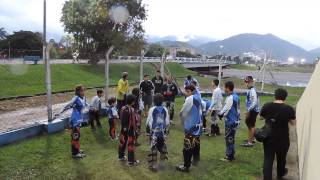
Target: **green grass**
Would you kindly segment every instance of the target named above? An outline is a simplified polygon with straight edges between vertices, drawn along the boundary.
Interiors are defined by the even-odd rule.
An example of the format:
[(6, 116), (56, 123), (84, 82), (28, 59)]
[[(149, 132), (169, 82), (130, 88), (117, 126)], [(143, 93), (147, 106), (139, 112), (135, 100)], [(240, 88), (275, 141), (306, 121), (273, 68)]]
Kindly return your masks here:
[[(1, 86), (0, 93), (0, 97), (31, 95), (38, 93), (42, 93), (46, 92), (45, 87), (45, 80), (44, 65), (0, 65), (0, 82)], [(70, 89), (73, 89), (76, 84), (82, 84), (88, 87), (104, 86), (104, 65), (92, 65), (56, 64), (52, 66), (52, 85), (53, 91), (58, 91)], [(130, 83), (135, 83), (139, 81), (139, 64), (135, 63), (128, 63), (124, 64), (110, 64), (110, 85), (115, 85), (121, 76), (121, 72), (127, 71), (129, 74), (129, 79)], [(176, 63), (167, 63), (167, 66), (174, 76), (183, 76), (188, 73), (193, 73)], [(158, 68), (158, 64), (154, 63), (144, 63), (144, 73), (147, 73), (153, 76)]]
[[(68, 130), (57, 134), (40, 136), (0, 148), (0, 179), (164, 179), (194, 179), (253, 180), (260, 176), (262, 172), (262, 165), (263, 155), (262, 146), (259, 142), (253, 149), (245, 149), (238, 146), (245, 139), (247, 134), (245, 124), (242, 122), (240, 130), (236, 133), (236, 161), (231, 163), (226, 163), (218, 160), (224, 156), (225, 148), (224, 136), (216, 137), (201, 136), (201, 161), (197, 167), (192, 167), (190, 174), (185, 174), (178, 172), (174, 169), (175, 165), (182, 162), (183, 132), (176, 113), (175, 122), (178, 124), (172, 127), (167, 141), (169, 161), (164, 163), (164, 169), (154, 173), (149, 171), (147, 167), (147, 156), (149, 152), (149, 148), (147, 144), (147, 139), (145, 135), (141, 135), (140, 141), (142, 145), (136, 149), (136, 157), (142, 161), (141, 165), (137, 167), (128, 167), (124, 164), (117, 161), (117, 143), (110, 142), (107, 135), (107, 123), (105, 117), (103, 120), (103, 129), (95, 132), (91, 132), (90, 128), (86, 127), (81, 129), (81, 143), (82, 147), (87, 153), (87, 157), (82, 160), (73, 160), (70, 156), (70, 135)], [(176, 112), (179, 111), (183, 102), (184, 98), (177, 98)], [(289, 97), (288, 104), (295, 105), (298, 99), (297, 97)], [(261, 102), (264, 103), (272, 100), (272, 97), (261, 97)], [(241, 106), (244, 113), (244, 97), (241, 97), (242, 102)], [(258, 121), (258, 127), (262, 127), (262, 121)], [(219, 127), (223, 127), (222, 121)]]
[[(45, 85), (45, 80), (44, 65), (0, 65), (0, 84), (2, 85), (0, 89), (0, 98), (3, 97), (29, 95), (46, 92)], [(92, 65), (56, 64), (52, 66), (52, 84), (53, 92), (73, 89), (76, 84), (82, 84), (88, 87), (93, 87), (104, 86), (104, 65)], [(139, 81), (139, 64), (135, 63), (128, 63), (126, 64), (110, 64), (110, 85), (115, 85), (121, 76), (121, 72), (125, 71), (129, 72), (129, 83), (135, 83)], [(211, 85), (211, 79), (199, 76), (194, 72), (185, 68), (177, 63), (166, 63), (166, 72), (170, 71), (178, 80), (179, 85), (181, 86), (186, 76), (190, 74), (197, 78), (200, 84), (203, 89), (209, 89)], [(156, 70), (159, 69), (159, 64), (155, 63), (144, 63), (144, 73), (147, 73), (153, 76)], [(230, 80), (234, 81), (237, 89), (244, 89), (246, 88), (242, 80), (238, 78), (228, 78), (223, 80), (223, 82)], [(301, 95), (305, 88), (295, 88), (285, 87), (291, 95)], [(279, 86), (276, 86), (265, 84), (265, 91), (273, 92)], [(260, 89), (262, 83), (257, 83), (257, 88)]]

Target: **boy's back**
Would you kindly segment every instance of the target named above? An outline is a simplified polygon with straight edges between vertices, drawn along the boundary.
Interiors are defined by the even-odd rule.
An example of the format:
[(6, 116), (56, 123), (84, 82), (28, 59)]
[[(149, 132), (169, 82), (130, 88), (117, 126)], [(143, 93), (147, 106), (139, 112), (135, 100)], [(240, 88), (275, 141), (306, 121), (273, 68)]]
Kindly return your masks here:
[(147, 125), (150, 127), (151, 131), (155, 136), (160, 137), (164, 136), (164, 133), (170, 122), (168, 112), (166, 108), (162, 106), (155, 106), (150, 109), (149, 112), (147, 120)]

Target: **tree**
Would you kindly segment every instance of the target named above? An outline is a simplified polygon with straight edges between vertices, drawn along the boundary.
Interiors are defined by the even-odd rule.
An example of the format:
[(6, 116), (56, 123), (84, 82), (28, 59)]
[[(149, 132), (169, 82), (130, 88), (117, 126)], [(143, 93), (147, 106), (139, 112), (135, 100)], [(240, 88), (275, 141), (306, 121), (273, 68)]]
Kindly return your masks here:
[(179, 57), (196, 58), (195, 57), (197, 56), (195, 56), (189, 52), (187, 51), (178, 51), (176, 56)]
[[(74, 36), (76, 43), (80, 50), (80, 54), (83, 52), (90, 54), (90, 58), (93, 63), (97, 63), (98, 59), (97, 55), (105, 53), (109, 47), (113, 45), (117, 48), (124, 49), (125, 45), (133, 43), (134, 44), (138, 43), (139, 45), (144, 43), (144, 31), (142, 23), (146, 18), (146, 12), (145, 5), (139, 0), (70, 0), (65, 2), (62, 11), (61, 21), (64, 25), (65, 31)], [(114, 21), (112, 11), (118, 7), (126, 7), (129, 14), (128, 21), (120, 23)], [(120, 18), (126, 15), (125, 11), (120, 12)]]
[(0, 28), (0, 40), (2, 40), (6, 39), (7, 33), (4, 28)]
[(6, 49), (6, 54), (8, 54), (8, 45), (10, 42), (11, 50), (11, 57), (19, 57), (27, 55), (31, 55), (42, 56), (42, 37), (41, 33), (28, 31), (17, 31), (19, 32), (15, 32), (11, 35), (8, 35), (6, 39), (0, 41), (0, 49)]
[(165, 50), (166, 49), (159, 44), (151, 44), (149, 47), (149, 48), (146, 54), (144, 55), (147, 57), (162, 57), (163, 53)]

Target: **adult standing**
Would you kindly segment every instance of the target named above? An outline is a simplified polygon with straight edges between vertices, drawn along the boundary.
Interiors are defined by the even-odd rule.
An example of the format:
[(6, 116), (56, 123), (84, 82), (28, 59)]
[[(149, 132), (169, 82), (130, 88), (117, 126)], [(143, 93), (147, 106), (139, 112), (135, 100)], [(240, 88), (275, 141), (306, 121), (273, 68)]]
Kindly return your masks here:
[(122, 78), (118, 81), (117, 92), (117, 108), (119, 113), (121, 109), (124, 105), (125, 107), (126, 101), (126, 96), (129, 90), (128, 74), (127, 72), (123, 72), (122, 74)]
[(144, 114), (146, 118), (148, 113), (150, 107), (151, 107), (153, 99), (153, 95), (155, 87), (154, 87), (153, 83), (149, 79), (150, 76), (146, 74), (145, 76), (144, 74), (144, 80), (140, 82), (139, 87), (140, 91), (142, 95), (142, 99), (144, 103)]
[(254, 81), (252, 76), (247, 76), (245, 79), (245, 83), (248, 89), (246, 97), (246, 111), (247, 109), (245, 121), (248, 129), (248, 139), (240, 146), (247, 147), (253, 147), (254, 137), (256, 120), (258, 115), (260, 111), (258, 94), (254, 85)]
[(275, 156), (277, 157), (277, 174), (278, 178), (284, 177), (289, 171), (285, 168), (286, 164), (286, 158), (288, 150), (290, 145), (289, 132), (289, 128), (288, 123), (295, 125), (296, 121), (295, 110), (290, 106), (285, 104), (286, 99), (288, 94), (285, 89), (277, 89), (275, 92), (275, 101), (270, 103), (265, 104), (261, 109), (260, 116), (264, 118), (266, 124), (270, 125), (271, 129), (271, 133), (263, 143), (264, 149), (264, 157), (263, 172), (264, 180), (272, 180), (272, 169)]
[(223, 99), (222, 92), (219, 86), (219, 80), (216, 79), (212, 81), (213, 92), (212, 96), (211, 105), (209, 108), (209, 109), (211, 116), (211, 130), (207, 135), (207, 136), (211, 136), (220, 135), (220, 129), (218, 123), (218, 115), (220, 112), (222, 108), (222, 103)]
[(155, 94), (159, 93), (162, 94), (162, 87), (164, 83), (163, 78), (162, 76), (161, 78), (161, 72), (158, 70), (157, 69), (156, 76), (151, 79), (153, 80), (151, 80), (154, 85), (155, 88), (154, 91)]
[(167, 76), (166, 81), (162, 88), (162, 94), (163, 94), (166, 107), (169, 111), (170, 117), (170, 121), (171, 125), (173, 123), (174, 111), (175, 103), (175, 99), (178, 94), (178, 88), (176, 84), (172, 81), (172, 77), (171, 76)]

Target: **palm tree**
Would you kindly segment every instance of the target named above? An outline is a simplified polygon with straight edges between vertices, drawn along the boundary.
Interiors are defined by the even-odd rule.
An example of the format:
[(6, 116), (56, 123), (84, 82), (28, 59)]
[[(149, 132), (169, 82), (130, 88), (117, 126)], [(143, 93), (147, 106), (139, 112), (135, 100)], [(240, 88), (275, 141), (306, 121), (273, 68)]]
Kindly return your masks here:
[(6, 38), (7, 34), (7, 33), (4, 28), (0, 28), (0, 40), (2, 40)]

